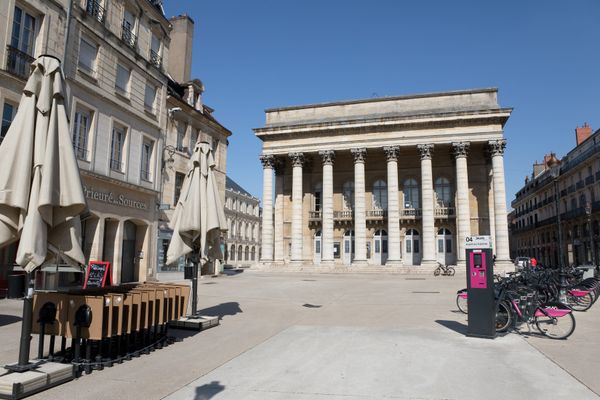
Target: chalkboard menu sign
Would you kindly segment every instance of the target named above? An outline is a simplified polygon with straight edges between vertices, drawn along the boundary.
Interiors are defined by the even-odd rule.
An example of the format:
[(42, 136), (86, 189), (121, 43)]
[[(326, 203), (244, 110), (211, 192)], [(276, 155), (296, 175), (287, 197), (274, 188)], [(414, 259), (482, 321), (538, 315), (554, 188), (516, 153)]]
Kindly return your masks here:
[(83, 288), (100, 288), (106, 285), (111, 285), (111, 273), (110, 262), (98, 261), (90, 261), (86, 271), (86, 275), (84, 283)]

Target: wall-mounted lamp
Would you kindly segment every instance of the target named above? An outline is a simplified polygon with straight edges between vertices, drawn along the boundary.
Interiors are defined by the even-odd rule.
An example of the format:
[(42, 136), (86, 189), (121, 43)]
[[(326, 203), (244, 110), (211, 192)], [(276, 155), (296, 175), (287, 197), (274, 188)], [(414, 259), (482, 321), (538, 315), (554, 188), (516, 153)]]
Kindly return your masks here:
[[(167, 167), (171, 168), (170, 167), (174, 162), (174, 160), (173, 155), (176, 151), (175, 147), (171, 145), (168, 145), (164, 147), (163, 152), (163, 161), (162, 168), (163, 172)], [(167, 156), (169, 157), (165, 157), (165, 152)]]
[(181, 112), (182, 110), (182, 108), (180, 107), (174, 107), (169, 109), (168, 110), (168, 116), (169, 118), (173, 118), (173, 115), (177, 112)]

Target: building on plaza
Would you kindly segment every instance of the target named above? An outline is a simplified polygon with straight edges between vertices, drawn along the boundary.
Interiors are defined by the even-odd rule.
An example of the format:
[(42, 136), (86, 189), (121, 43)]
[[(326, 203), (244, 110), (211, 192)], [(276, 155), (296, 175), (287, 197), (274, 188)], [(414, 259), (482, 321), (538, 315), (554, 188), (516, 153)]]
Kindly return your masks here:
[(497, 264), (508, 266), (509, 254), (503, 157), (505, 146), (503, 129), (513, 109), (498, 106), (497, 90), (492, 88), (339, 102), (267, 109), (265, 126), (255, 129), (256, 136), (263, 141), (261, 160), (263, 167), (262, 264), (275, 266), (289, 264), (341, 265), (432, 266), (437, 262), (464, 265), (464, 236), (473, 234), (492, 235)]
[[(160, 157), (162, 174), (160, 209), (158, 217), (157, 259), (158, 275), (160, 279), (182, 278), (185, 261), (183, 257), (176, 264), (166, 265), (167, 250), (173, 233), (168, 225), (178, 201), (184, 178), (189, 169), (189, 161), (195, 145), (198, 140), (210, 143), (213, 149), (216, 166), (214, 171), (222, 203), (225, 204), (226, 171), (228, 138), (232, 133), (218, 122), (212, 114), (214, 110), (203, 103), (204, 84), (198, 79), (191, 79), (192, 48), (194, 22), (190, 17), (184, 15), (170, 18), (172, 26), (170, 60), (168, 71), (170, 76), (166, 99), (166, 112), (167, 116), (165, 145)], [(216, 272), (212, 264), (202, 271), (203, 274)]]
[[(0, 35), (0, 108), (2, 112), (2, 120), (0, 132), (0, 143), (4, 137), (17, 111), (24, 86), (29, 75), (31, 62), (40, 55), (45, 54), (62, 59), (65, 51), (65, 35), (68, 0), (45, 1), (41, 0), (5, 0), (0, 3), (0, 23), (6, 28)], [(17, 243), (0, 249), (0, 288), (6, 288), (7, 276), (12, 269), (16, 255)]]
[[(554, 153), (547, 154), (541, 163), (534, 163), (532, 174), (525, 179), (525, 184), (516, 194), (511, 204), (514, 210), (514, 217), (510, 227), (511, 239), (515, 247), (513, 251), (515, 256), (535, 257), (545, 265), (560, 265), (559, 249), (562, 244), (564, 258), (563, 263), (578, 264), (597, 262), (600, 250), (600, 129), (593, 133), (590, 126), (586, 124), (575, 129), (576, 146), (559, 160)], [(557, 210), (559, 210), (562, 242), (559, 237)]]
[(260, 200), (252, 195), (227, 176), (225, 196), (225, 214), (227, 221), (228, 232), (226, 238), (226, 244), (225, 263), (230, 266), (239, 267), (244, 267), (253, 265), (257, 263), (260, 255), (261, 237), (261, 217)]

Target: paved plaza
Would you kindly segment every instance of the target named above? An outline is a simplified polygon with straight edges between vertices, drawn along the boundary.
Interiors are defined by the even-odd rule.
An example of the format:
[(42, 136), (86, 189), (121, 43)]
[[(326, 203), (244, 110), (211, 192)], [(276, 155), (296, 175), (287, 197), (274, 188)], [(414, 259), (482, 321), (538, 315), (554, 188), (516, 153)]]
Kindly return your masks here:
[[(34, 399), (152, 399), (238, 400), (271, 399), (502, 399), (520, 398), (537, 399), (599, 399), (600, 383), (597, 378), (600, 365), (600, 307), (596, 306), (586, 313), (576, 313), (577, 329), (567, 341), (554, 341), (523, 329), (492, 340), (465, 338), (466, 316), (457, 311), (454, 293), (465, 286), (465, 276), (445, 277), (374, 274), (278, 274), (248, 270), (243, 273), (200, 280), (199, 306), (205, 314), (221, 316), (221, 325), (203, 332), (173, 331), (184, 340), (166, 348), (90, 375), (30, 397)], [(0, 304), (0, 363), (16, 362), (18, 351), (20, 301), (2, 300)], [(38, 349), (32, 341), (32, 354)]]

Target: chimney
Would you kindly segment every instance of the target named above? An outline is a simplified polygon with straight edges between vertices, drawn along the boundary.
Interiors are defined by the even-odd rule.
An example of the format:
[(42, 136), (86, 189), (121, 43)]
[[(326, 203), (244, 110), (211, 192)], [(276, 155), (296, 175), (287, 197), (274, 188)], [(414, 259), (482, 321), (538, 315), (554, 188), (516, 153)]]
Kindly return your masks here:
[(576, 127), (576, 142), (577, 146), (584, 142), (586, 140), (590, 137), (592, 132), (592, 128), (586, 123), (581, 127)]
[(170, 35), (171, 40), (169, 48), (169, 53), (168, 72), (174, 80), (180, 83), (189, 82), (191, 74), (192, 54), (193, 37), (194, 21), (188, 16), (184, 14), (179, 16), (173, 17), (170, 20), (173, 28)]

